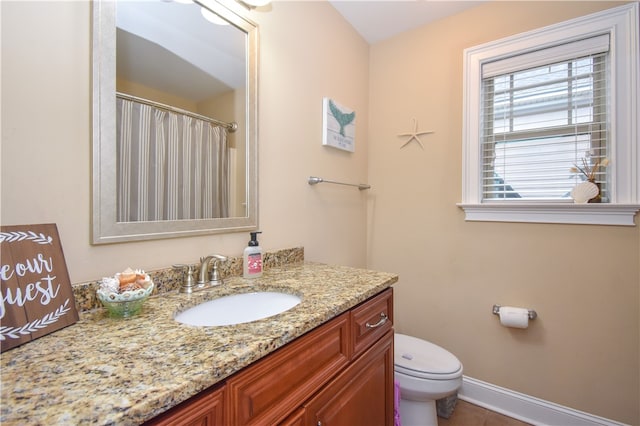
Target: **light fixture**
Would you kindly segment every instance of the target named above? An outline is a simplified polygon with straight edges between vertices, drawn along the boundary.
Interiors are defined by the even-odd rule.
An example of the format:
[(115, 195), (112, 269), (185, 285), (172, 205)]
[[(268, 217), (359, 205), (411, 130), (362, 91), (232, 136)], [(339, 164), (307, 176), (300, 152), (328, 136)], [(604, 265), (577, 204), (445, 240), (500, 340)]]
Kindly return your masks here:
[(250, 9), (258, 7), (262, 7), (267, 5), (271, 3), (271, 0), (236, 0), (240, 3), (244, 5), (248, 8)]
[(205, 8), (201, 8), (201, 13), (204, 18), (208, 21), (217, 25), (229, 25), (229, 23), (218, 15)]
[(246, 3), (252, 6), (259, 7), (265, 6), (272, 2), (270, 1), (272, 0), (242, 0)]

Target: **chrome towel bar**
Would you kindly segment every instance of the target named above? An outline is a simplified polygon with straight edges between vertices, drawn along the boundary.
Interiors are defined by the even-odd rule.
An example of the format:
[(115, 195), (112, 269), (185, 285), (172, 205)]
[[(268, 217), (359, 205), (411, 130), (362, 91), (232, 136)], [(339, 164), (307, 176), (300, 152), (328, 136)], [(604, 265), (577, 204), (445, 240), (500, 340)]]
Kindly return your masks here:
[(329, 183), (356, 187), (360, 190), (364, 190), (372, 188), (371, 187), (371, 186), (367, 184), (354, 184), (335, 181), (328, 180), (318, 177), (310, 176), (308, 180), (308, 184), (310, 185), (314, 185), (320, 183)]

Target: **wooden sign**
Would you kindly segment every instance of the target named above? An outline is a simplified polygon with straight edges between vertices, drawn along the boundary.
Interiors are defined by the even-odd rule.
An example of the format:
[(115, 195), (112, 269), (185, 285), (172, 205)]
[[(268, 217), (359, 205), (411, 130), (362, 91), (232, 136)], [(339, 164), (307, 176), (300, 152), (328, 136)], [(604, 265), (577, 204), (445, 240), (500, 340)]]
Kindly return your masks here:
[(0, 287), (1, 293), (0, 316), (0, 344), (2, 352), (50, 333), (77, 322), (79, 318), (57, 229), (56, 224), (42, 224), (40, 225), (4, 226), (0, 227)]

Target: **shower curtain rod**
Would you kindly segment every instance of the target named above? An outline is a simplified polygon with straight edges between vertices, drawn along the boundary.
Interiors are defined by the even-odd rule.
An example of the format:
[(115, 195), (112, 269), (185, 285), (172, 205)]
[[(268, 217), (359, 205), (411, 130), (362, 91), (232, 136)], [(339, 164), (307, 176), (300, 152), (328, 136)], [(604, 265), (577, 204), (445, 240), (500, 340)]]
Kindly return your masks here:
[(353, 186), (358, 187), (359, 190), (364, 190), (369, 189), (372, 187), (370, 185), (366, 184), (354, 184), (335, 181), (327, 180), (320, 177), (318, 177), (310, 176), (308, 180), (308, 185), (313, 185), (324, 182), (325, 183), (329, 183), (349, 186)]
[(239, 125), (235, 122), (230, 123), (218, 120), (168, 105), (120, 92), (116, 92), (116, 96), (120, 98), (140, 103), (167, 111), (189, 116), (193, 118), (199, 119), (227, 129), (230, 132), (235, 132)]

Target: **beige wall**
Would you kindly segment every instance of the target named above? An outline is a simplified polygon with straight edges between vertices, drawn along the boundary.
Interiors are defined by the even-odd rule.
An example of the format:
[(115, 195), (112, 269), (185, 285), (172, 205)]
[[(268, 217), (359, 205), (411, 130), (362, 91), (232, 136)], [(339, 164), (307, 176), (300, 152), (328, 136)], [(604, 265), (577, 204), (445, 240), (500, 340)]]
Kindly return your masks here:
[[(396, 286), (396, 324), (399, 331), (428, 339), (452, 351), (460, 358), (468, 376), (600, 416), (633, 424), (640, 424), (639, 284), (640, 280), (640, 231), (638, 227), (491, 223), (467, 222), (456, 204), (461, 201), (462, 55), (464, 48), (617, 5), (609, 2), (497, 2), (480, 5), (466, 12), (372, 46), (370, 53), (370, 97), (369, 180), (373, 187), (369, 209), (368, 266), (398, 273), (401, 281)], [(535, 309), (540, 316), (525, 330), (503, 328), (492, 311), (493, 304), (512, 305)], [(410, 130), (413, 117), (418, 118), (419, 130), (432, 130), (436, 133), (421, 137), (425, 151), (416, 142), (399, 149), (404, 140), (396, 135)]]
[[(261, 242), (266, 249), (303, 246), (308, 260), (374, 268), (399, 273), (402, 278), (396, 288), (398, 330), (434, 341), (459, 355), (469, 376), (612, 419), (639, 425), (639, 328), (640, 228), (583, 226), (467, 223), (455, 203), (460, 201), (462, 48), (606, 7), (612, 3), (491, 3), (369, 48), (328, 4), (321, 2), (275, 2), (270, 13), (253, 11), (249, 16), (260, 24), (261, 48), (259, 137), (260, 212)], [(90, 246), (91, 131), (90, 122), (90, 8), (87, 2), (0, 2), (2, 20), (1, 224), (57, 222), (72, 282), (95, 279), (128, 266), (153, 269), (179, 262), (193, 262), (209, 252), (240, 255), (249, 238), (244, 233), (98, 246)], [(321, 146), (322, 96), (330, 96), (357, 111), (356, 152), (352, 154)], [(502, 328), (490, 311), (494, 302), (535, 308), (540, 316), (526, 332)], [(415, 116), (421, 128), (437, 132), (422, 138), (426, 151), (413, 143), (399, 150), (402, 141), (396, 134), (408, 131)], [(329, 185), (307, 186), (308, 175), (353, 182), (370, 181), (372, 191)]]
[(193, 112), (198, 112), (198, 107), (197, 103), (191, 100), (165, 92), (159, 90), (148, 86), (120, 78), (116, 78), (116, 91), (126, 94), (154, 101), (160, 103), (172, 106)]
[[(310, 174), (351, 181), (366, 181), (367, 168), (368, 62), (368, 46), (328, 3), (278, 3), (268, 13), (253, 11), (249, 17), (259, 23), (261, 39), (259, 141), (260, 216), (261, 244), (266, 250), (304, 245), (309, 260), (365, 267), (366, 196), (353, 189), (337, 189), (327, 186), (310, 187), (305, 181)], [(57, 223), (72, 283), (96, 279), (130, 266), (149, 270), (184, 262), (196, 262), (199, 257), (213, 252), (240, 256), (250, 237), (244, 233), (98, 246), (90, 246), (91, 136), (90, 2), (2, 2), (2, 76), (1, 223), (5, 225), (37, 223)], [(358, 111), (357, 132), (359, 144), (355, 155), (321, 146), (322, 96), (332, 96)]]

